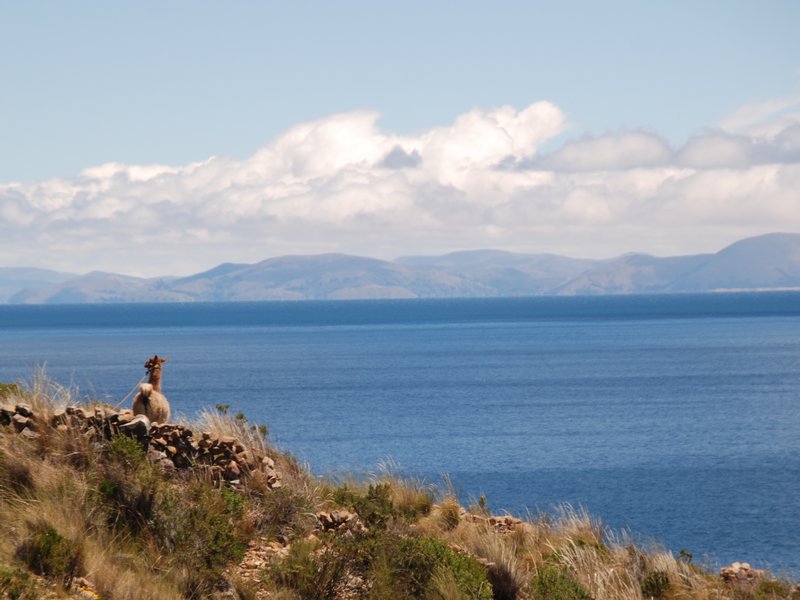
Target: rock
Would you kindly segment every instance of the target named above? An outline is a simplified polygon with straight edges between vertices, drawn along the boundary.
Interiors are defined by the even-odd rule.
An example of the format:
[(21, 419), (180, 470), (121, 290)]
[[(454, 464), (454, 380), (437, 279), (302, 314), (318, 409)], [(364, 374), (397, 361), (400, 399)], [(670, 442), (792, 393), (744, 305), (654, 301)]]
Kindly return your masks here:
[(235, 460), (231, 460), (228, 464), (225, 470), (225, 478), (229, 480), (238, 479), (241, 474), (241, 470), (239, 465)]
[(16, 432), (19, 433), (34, 423), (32, 421), (29, 417), (24, 416), (20, 414), (16, 414), (11, 418), (11, 422)]
[(86, 579), (81, 577), (77, 577), (72, 580), (71, 584), (72, 588), (77, 595), (77, 598), (89, 600), (96, 600), (100, 597), (92, 583)]
[(40, 434), (34, 431), (29, 427), (25, 427), (19, 434), (20, 436), (29, 440), (35, 440), (39, 438)]
[(319, 522), (320, 526), (323, 531), (328, 531), (339, 530), (341, 527), (351, 531), (364, 531), (365, 529), (358, 516), (358, 515), (349, 511), (340, 509), (328, 512), (321, 512), (316, 514), (316, 517)]
[(148, 436), (150, 428), (150, 422), (146, 415), (141, 414), (133, 418), (130, 422), (120, 425), (120, 431), (126, 434), (134, 437), (142, 441), (149, 440)]
[(30, 405), (25, 403), (18, 403), (15, 407), (16, 414), (26, 417), (30, 418), (34, 417), (32, 409)]
[(147, 453), (148, 459), (154, 462), (167, 458), (167, 454), (165, 452), (157, 450), (153, 448), (150, 448)]
[(68, 414), (64, 411), (59, 411), (54, 413), (51, 419), (51, 426), (56, 428), (60, 425), (67, 425), (69, 421)]
[(125, 424), (129, 423), (133, 420), (134, 416), (132, 413), (122, 413), (116, 417), (116, 423), (121, 426)]
[(765, 577), (765, 571), (760, 569), (753, 569), (749, 563), (743, 563), (737, 561), (726, 567), (720, 568), (720, 575), (722, 579), (728, 582), (739, 581), (751, 582)]
[(10, 425), (13, 413), (13, 412), (4, 408), (0, 408), (0, 425), (5, 426)]

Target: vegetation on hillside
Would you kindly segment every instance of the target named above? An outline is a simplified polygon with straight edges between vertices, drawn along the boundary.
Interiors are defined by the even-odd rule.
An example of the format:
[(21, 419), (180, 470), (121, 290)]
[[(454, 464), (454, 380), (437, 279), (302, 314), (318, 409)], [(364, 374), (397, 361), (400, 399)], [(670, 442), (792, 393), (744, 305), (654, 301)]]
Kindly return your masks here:
[(105, 436), (48, 424), (56, 410), (74, 402), (70, 391), (40, 377), (26, 391), (15, 386), (0, 386), (0, 405), (10, 407), (26, 402), (35, 416), (35, 435), (22, 436), (9, 424), (0, 424), (0, 598), (100, 598), (117, 600), (205, 598), (256, 599), (424, 599), (638, 600), (647, 598), (701, 600), (758, 600), (800, 598), (800, 592), (791, 583), (765, 577), (728, 582), (692, 563), (690, 555), (676, 556), (664, 549), (639, 547), (624, 535), (615, 535), (585, 512), (565, 507), (553, 514), (521, 519), (491, 516), (483, 499), (464, 509), (449, 491), (397, 475), (388, 467), (359, 480), (339, 481), (315, 477), (292, 457), (269, 446), (265, 428), (249, 424), (243, 415), (230, 416), (227, 406), (200, 416), (190, 428), (236, 439), (269, 455), (281, 475), (281, 486), (269, 487), (262, 478), (245, 476), (234, 485), (197, 468), (165, 469), (152, 461), (138, 440), (124, 435)]

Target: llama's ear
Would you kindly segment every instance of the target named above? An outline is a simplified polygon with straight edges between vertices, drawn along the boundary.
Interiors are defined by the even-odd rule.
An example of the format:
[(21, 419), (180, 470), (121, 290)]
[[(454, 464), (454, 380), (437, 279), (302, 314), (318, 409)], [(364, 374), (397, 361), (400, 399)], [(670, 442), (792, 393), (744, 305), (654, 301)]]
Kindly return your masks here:
[(166, 362), (170, 360), (170, 358), (168, 357), (169, 356), (165, 357), (159, 360), (163, 363), (164, 362)]

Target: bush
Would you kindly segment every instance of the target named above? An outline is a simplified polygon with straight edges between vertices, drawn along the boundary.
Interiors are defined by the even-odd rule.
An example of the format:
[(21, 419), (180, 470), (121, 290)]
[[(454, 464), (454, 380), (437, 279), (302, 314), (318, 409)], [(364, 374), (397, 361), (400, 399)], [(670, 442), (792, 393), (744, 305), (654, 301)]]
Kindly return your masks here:
[(112, 461), (120, 464), (120, 466), (127, 468), (136, 468), (140, 466), (144, 463), (146, 455), (143, 446), (135, 439), (126, 435), (120, 435), (112, 438), (108, 444), (108, 451), (109, 457)]
[(37, 600), (40, 596), (39, 590), (31, 578), (29, 574), (19, 569), (13, 569), (0, 568), (0, 597), (12, 600)]
[(345, 572), (345, 565), (341, 558), (328, 549), (317, 551), (315, 545), (306, 540), (300, 540), (291, 545), (289, 553), (283, 560), (273, 566), (270, 573), (275, 583), (291, 589), (303, 600), (321, 600), (332, 599), (336, 597), (337, 588)]
[(339, 488), (334, 492), (334, 502), (356, 512), (364, 523), (369, 527), (375, 527), (384, 528), (390, 519), (395, 513), (391, 498), (391, 486), (387, 483), (369, 485), (366, 494), (360, 494), (350, 488), (346, 485)]
[(640, 585), (642, 593), (646, 598), (653, 598), (655, 599), (662, 598), (670, 588), (670, 582), (667, 573), (656, 570), (648, 573), (642, 580)]
[(539, 571), (532, 581), (531, 587), (535, 600), (592, 600), (591, 596), (586, 589), (571, 576), (554, 566), (546, 565), (540, 567)]
[(73, 578), (81, 573), (83, 569), (83, 553), (80, 544), (70, 542), (61, 536), (53, 527), (45, 525), (35, 525), (31, 535), (17, 548), (16, 556), (27, 565), (30, 570), (37, 574), (59, 580), (68, 588)]
[(232, 563), (242, 561), (246, 548), (246, 537), (241, 528), (241, 518), (245, 509), (244, 500), (233, 491), (215, 489), (209, 482), (197, 481), (189, 484), (186, 489), (174, 489), (160, 494), (156, 508), (154, 527), (154, 539), (162, 549), (171, 553), (172, 560), (186, 570), (190, 575), (186, 585), (186, 594), (191, 598), (205, 598), (221, 580), (224, 568)]
[(16, 397), (22, 397), (22, 391), (18, 384), (12, 383), (0, 383), (0, 400)]
[(264, 535), (270, 538), (289, 537), (293, 534), (298, 534), (310, 528), (315, 509), (312, 498), (302, 490), (298, 490), (287, 486), (272, 490), (253, 501), (254, 509), (251, 516), (254, 527)]
[(421, 491), (408, 492), (404, 493), (399, 505), (394, 502), (392, 484), (388, 482), (369, 484), (366, 493), (360, 493), (344, 484), (333, 492), (333, 502), (355, 512), (368, 527), (385, 528), (389, 522), (400, 517), (415, 521), (419, 516), (429, 513), (433, 502), (429, 493)]
[(374, 583), (373, 588), (381, 588), (384, 596), (393, 598), (420, 597), (431, 592), (435, 586), (434, 575), (444, 572), (451, 573), (457, 587), (464, 597), (477, 600), (488, 600), (492, 598), (491, 586), (487, 578), (486, 568), (470, 556), (456, 553), (443, 540), (427, 537), (402, 537), (382, 531), (362, 535), (347, 539), (337, 539), (335, 550), (357, 572)]
[(158, 481), (154, 473), (147, 470), (138, 471), (121, 469), (116, 465), (100, 469), (97, 475), (96, 494), (105, 510), (108, 525), (116, 529), (137, 535), (151, 528), (156, 512)]

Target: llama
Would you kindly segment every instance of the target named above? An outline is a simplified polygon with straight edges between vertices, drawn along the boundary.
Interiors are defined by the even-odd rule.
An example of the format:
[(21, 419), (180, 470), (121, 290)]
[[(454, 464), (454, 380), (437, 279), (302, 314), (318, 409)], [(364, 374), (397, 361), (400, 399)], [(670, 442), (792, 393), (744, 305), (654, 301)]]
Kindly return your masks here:
[(140, 390), (133, 401), (133, 411), (134, 415), (145, 414), (151, 422), (166, 423), (170, 416), (170, 407), (166, 397), (161, 392), (162, 365), (169, 358), (161, 358), (156, 354), (144, 364), (149, 376), (149, 382), (140, 384)]

